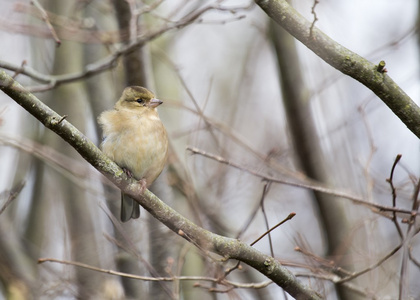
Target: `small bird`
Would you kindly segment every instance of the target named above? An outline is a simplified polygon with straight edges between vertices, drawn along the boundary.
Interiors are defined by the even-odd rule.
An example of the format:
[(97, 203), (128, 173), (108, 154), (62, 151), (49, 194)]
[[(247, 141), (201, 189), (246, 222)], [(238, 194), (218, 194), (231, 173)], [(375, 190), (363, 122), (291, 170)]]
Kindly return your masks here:
[[(101, 147), (105, 155), (117, 163), (129, 176), (139, 180), (143, 190), (149, 187), (160, 174), (165, 166), (168, 154), (168, 140), (165, 128), (158, 115), (157, 107), (164, 102), (155, 98), (154, 94), (145, 88), (138, 86), (132, 86), (124, 89), (123, 94), (115, 105), (113, 109), (103, 112), (98, 118), (98, 122), (102, 128), (103, 132), (103, 139)], [(140, 208), (138, 203), (123, 193), (121, 193), (121, 221), (126, 222), (132, 218), (134, 219), (140, 217)]]

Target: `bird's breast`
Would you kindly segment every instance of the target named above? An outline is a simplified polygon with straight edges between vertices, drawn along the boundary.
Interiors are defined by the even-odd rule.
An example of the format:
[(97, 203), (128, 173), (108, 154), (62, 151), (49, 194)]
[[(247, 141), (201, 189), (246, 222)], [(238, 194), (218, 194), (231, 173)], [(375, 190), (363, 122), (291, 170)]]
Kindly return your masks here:
[(164, 167), (167, 159), (168, 145), (167, 133), (157, 114), (152, 114), (144, 116), (130, 115), (116, 117), (119, 119), (117, 123), (111, 122), (114, 126), (108, 124), (106, 129), (104, 128), (105, 139), (102, 143), (103, 152), (117, 163), (121, 167), (128, 168), (133, 174), (136, 179), (140, 179), (145, 178), (149, 186), (159, 175)]

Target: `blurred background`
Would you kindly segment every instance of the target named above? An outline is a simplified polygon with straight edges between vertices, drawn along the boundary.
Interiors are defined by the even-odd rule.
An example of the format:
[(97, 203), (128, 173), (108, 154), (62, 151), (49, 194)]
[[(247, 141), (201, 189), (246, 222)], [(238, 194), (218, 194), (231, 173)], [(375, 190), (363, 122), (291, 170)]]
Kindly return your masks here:
[[(294, 211), (297, 215), (256, 244), (255, 248), (278, 259), (304, 282), (327, 299), (419, 299), (420, 252), (418, 220), (408, 214), (384, 211), (341, 197), (343, 193), (371, 203), (411, 210), (418, 201), (419, 177), (419, 141), (379, 98), (359, 83), (332, 68), (276, 25), (251, 1), (124, 0), (104, 1), (69, 0), (21, 1), (0, 0), (0, 65), (45, 103), (68, 120), (99, 146), (102, 134), (96, 120), (100, 112), (112, 108), (126, 85), (140, 85), (149, 88), (165, 103), (158, 110), (170, 136), (171, 149), (167, 168), (151, 188), (163, 201), (197, 224), (213, 232), (251, 243)], [(237, 262), (220, 262), (215, 256), (201, 251), (164, 227), (142, 210), (142, 218), (122, 224), (118, 221), (120, 200), (119, 191), (85, 161), (66, 143), (43, 126), (5, 94), (0, 93), (0, 299), (292, 299), (275, 284), (249, 288), (200, 280), (151, 281), (130, 279), (57, 262), (36, 263), (40, 257), (82, 263), (104, 270), (113, 270), (150, 277), (199, 276), (216, 279)], [(320, 1), (302, 0), (291, 3), (308, 21), (317, 18), (315, 25), (339, 43), (376, 64), (384, 59), (389, 76), (418, 104), (419, 96), (418, 2), (413, 0), (395, 1)], [(226, 278), (237, 283), (265, 283), (268, 279), (245, 265)], [(330, 193), (313, 192), (308, 186), (330, 189)], [(20, 66), (30, 67), (30, 77), (19, 73)], [(389, 181), (392, 168), (398, 154), (402, 155)], [(197, 147), (202, 153), (193, 155), (186, 147)]]

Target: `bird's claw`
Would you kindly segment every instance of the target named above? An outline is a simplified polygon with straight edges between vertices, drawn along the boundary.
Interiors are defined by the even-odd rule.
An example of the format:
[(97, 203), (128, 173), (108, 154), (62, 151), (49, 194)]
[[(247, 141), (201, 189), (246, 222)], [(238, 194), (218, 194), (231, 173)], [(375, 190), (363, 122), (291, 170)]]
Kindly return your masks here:
[[(140, 183), (141, 187), (142, 188), (140, 190), (141, 194), (143, 194), (147, 187), (147, 183), (145, 178), (143, 178), (138, 181)], [(124, 172), (129, 178), (133, 178), (133, 174), (132, 173), (129, 169), (124, 167), (125, 168), (122, 168)]]
[(133, 176), (132, 172), (127, 168), (124, 167), (122, 168), (125, 174), (130, 178), (134, 177)]
[(140, 180), (139, 179), (140, 186), (141, 184), (141, 188), (140, 191), (142, 195), (146, 189), (147, 185), (146, 179), (144, 178)]

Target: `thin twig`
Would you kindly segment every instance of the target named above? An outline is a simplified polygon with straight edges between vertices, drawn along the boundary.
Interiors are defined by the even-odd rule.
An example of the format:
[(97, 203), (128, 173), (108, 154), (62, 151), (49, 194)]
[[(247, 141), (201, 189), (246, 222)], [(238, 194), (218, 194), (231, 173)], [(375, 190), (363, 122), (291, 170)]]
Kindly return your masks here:
[(318, 21), (318, 18), (316, 13), (315, 8), (319, 2), (319, 0), (314, 0), (314, 3), (312, 7), (311, 8), (311, 13), (313, 14), (314, 18), (312, 23), (310, 27), (310, 37), (314, 36), (313, 35), (313, 31), (316, 21)]
[(31, 0), (31, 4), (32, 4), (40, 11), (43, 21), (45, 21), (46, 24), (48, 28), (52, 35), (52, 36), (56, 43), (57, 48), (58, 47), (61, 45), (61, 41), (58, 37), (57, 34), (50, 21), (47, 13), (40, 3), (39, 4), (38, 0)]
[(6, 191), (1, 194), (0, 195), (1, 196), (9, 193), (8, 198), (3, 205), (3, 206), (0, 207), (0, 216), (6, 209), (20, 193), (24, 187), (25, 185), (25, 181), (23, 181), (14, 186), (10, 191)]
[(104, 184), (111, 186), (113, 185), (105, 177), (101, 176), (87, 165), (75, 159), (73, 159), (59, 152), (48, 146), (20, 137), (19, 138), (0, 134), (0, 145), (4, 145), (12, 147), (30, 154), (47, 164), (75, 184), (80, 187), (94, 194), (100, 195), (101, 192), (88, 183), (87, 177), (94, 176), (95, 180), (100, 180)]
[(138, 16), (136, 13), (136, 4), (134, 0), (125, 0), (128, 4), (130, 11), (130, 16), (129, 35), (129, 43), (133, 43), (136, 41), (137, 33), (137, 22)]
[(219, 279), (221, 280), (225, 279), (230, 273), (237, 269), (240, 269), (241, 268), (240, 265), (241, 262), (239, 260), (234, 266), (225, 270), (223, 276)]
[(420, 215), (420, 213), (416, 211), (409, 210), (381, 205), (363, 200), (363, 199), (345, 192), (335, 190), (316, 184), (306, 181), (303, 183), (285, 179), (281, 179), (252, 170), (233, 162), (226, 159), (220, 156), (208, 153), (195, 147), (189, 146), (185, 149), (189, 151), (193, 154), (197, 154), (214, 160), (240, 170), (261, 178), (265, 180), (297, 187), (309, 189), (316, 191), (333, 195), (337, 197), (348, 199), (352, 201), (357, 204), (363, 205), (375, 208), (381, 211), (397, 212), (412, 215)]
[(169, 23), (156, 30), (145, 35), (137, 35), (135, 41), (123, 46), (106, 57), (86, 66), (83, 71), (68, 74), (52, 76), (43, 74), (35, 70), (28, 66), (20, 66), (4, 61), (0, 61), (0, 67), (10, 70), (19, 72), (36, 80), (46, 84), (37, 86), (27, 87), (27, 90), (34, 92), (40, 92), (49, 90), (55, 88), (57, 85), (69, 83), (96, 75), (115, 67), (117, 60), (121, 57), (142, 46), (148, 42), (159, 37), (170, 30), (179, 29), (197, 21), (201, 15), (209, 11), (215, 10), (228, 11), (232, 10), (219, 5), (210, 5), (186, 14), (178, 21)]
[(367, 183), (367, 195), (368, 199), (372, 199), (373, 181), (369, 171), (374, 155), (377, 150), (377, 148), (375, 145), (373, 136), (372, 131), (367, 118), (366, 113), (364, 106), (365, 105), (358, 106), (358, 110), (361, 115), (364, 126), (370, 147), (370, 151), (368, 157), (364, 170)]
[(412, 251), (412, 246), (409, 246), (408, 248), (409, 258), (420, 270), (420, 261), (419, 261), (413, 256)]
[[(420, 186), (420, 181), (419, 179), (415, 187), (415, 191), (413, 195), (413, 200), (412, 209), (413, 211), (417, 211), (419, 208), (419, 204), (420, 198), (419, 200)], [(414, 220), (416, 216), (414, 216), (410, 217), (412, 218), (411, 223), (414, 224)]]
[(263, 194), (255, 208), (252, 211), (246, 222), (244, 224), (238, 233), (237, 232), (236, 238), (239, 239), (245, 231), (250, 225), (254, 219), (259, 209), (261, 208), (262, 202), (264, 199), (266, 187), (268, 182), (264, 183)]
[(271, 234), (269, 233), (270, 229), (268, 220), (267, 215), (265, 209), (264, 202), (265, 198), (269, 191), (271, 186), (271, 182), (266, 182), (264, 185), (263, 191), (260, 202), (261, 209), (264, 219), (266, 227), (266, 229), (268, 233), (268, 237), (270, 249), (271, 256), (274, 257), (274, 252)]
[(251, 213), (246, 221), (242, 227), (239, 231), (236, 236), (236, 237), (238, 240), (247, 229), (250, 225), (255, 217), (261, 206), (260, 207), (260, 203), (258, 203)]
[(301, 253), (310, 259), (311, 263), (316, 262), (318, 267), (319, 265), (321, 268), (317, 267), (316, 266), (315, 271), (324, 270), (328, 270), (332, 273), (338, 276), (341, 280), (344, 276), (348, 276), (352, 275), (352, 273), (344, 268), (339, 266), (335, 260), (323, 258), (307, 250), (305, 247), (301, 246), (296, 246), (294, 250), (300, 253)]
[[(407, 279), (408, 263), (410, 255), (409, 242), (414, 236), (419, 231), (414, 230), (414, 227), (416, 219), (416, 215), (412, 215), (409, 219), (406, 234), (406, 239), (404, 243), (404, 247), (403, 252), (400, 272), (399, 289), (399, 300), (404, 299), (406, 295), (404, 293), (406, 290)], [(412, 210), (417, 212), (418, 208), (420, 187), (420, 180), (418, 180), (413, 194), (413, 199)]]
[(404, 243), (401, 243), (389, 253), (375, 263), (368, 267), (360, 271), (356, 272), (355, 272), (351, 275), (347, 277), (343, 278), (336, 283), (341, 283), (349, 281), (362, 275), (376, 268), (391, 257), (402, 248), (403, 244)]
[(272, 231), (286, 222), (292, 219), (296, 214), (297, 213), (292, 212), (283, 220), (260, 236), (260, 237), (250, 244), (252, 246), (256, 244), (259, 241), (266, 235), (270, 233)]
[(210, 130), (209, 131), (209, 132), (212, 137), (213, 141), (217, 144), (219, 144), (219, 140), (217, 139), (216, 135), (212, 126), (208, 121), (204, 114), (205, 104), (203, 109), (202, 110), (199, 105), (193, 94), (189, 88), (183, 77), (178, 73), (178, 77), (182, 86), (183, 86), (189, 97), (193, 103), (196, 110), (196, 113), (200, 116), (200, 120), (202, 120), (205, 124), (205, 128)]
[(228, 280), (223, 280), (221, 281), (217, 278), (198, 276), (181, 276), (161, 277), (157, 277), (141, 276), (112, 270), (95, 267), (84, 263), (62, 260), (51, 258), (40, 258), (37, 263), (41, 264), (47, 262), (51, 262), (74, 266), (90, 270), (97, 272), (105, 273), (110, 275), (119, 276), (132, 279), (146, 281), (152, 281), (156, 282), (161, 281), (188, 281), (205, 281), (212, 282), (225, 285), (230, 285), (236, 288), (255, 289), (263, 288), (271, 284), (273, 281), (266, 281), (259, 283), (243, 283), (235, 282)]
[[(340, 284), (342, 285), (348, 289), (355, 292), (360, 295), (364, 297), (363, 299), (374, 299), (372, 300), (379, 299), (376, 297), (376, 293), (372, 291), (368, 291), (364, 288), (359, 285), (350, 283), (351, 282), (345, 282)], [(295, 273), (294, 275), (297, 277), (301, 277), (312, 278), (330, 281), (330, 282), (337, 283), (340, 281), (340, 277), (334, 274), (316, 273)]]
[(12, 76), (12, 78), (16, 79), (16, 78), (21, 72), (22, 68), (26, 65), (27, 65), (27, 61), (25, 60), (23, 60), (21, 64), (21, 69), (15, 71), (15, 72)]
[[(390, 177), (386, 180), (390, 185), (392, 193), (392, 206), (396, 208), (396, 201), (397, 195), (395, 187), (393, 183), (393, 178), (395, 169), (402, 156), (401, 154), (398, 154), (395, 159), (392, 168), (391, 167)], [(393, 212), (392, 213), (392, 220), (394, 223), (399, 235), (402, 241), (403, 237), (404, 239), (402, 231), (397, 219), (397, 215), (395, 211)]]

